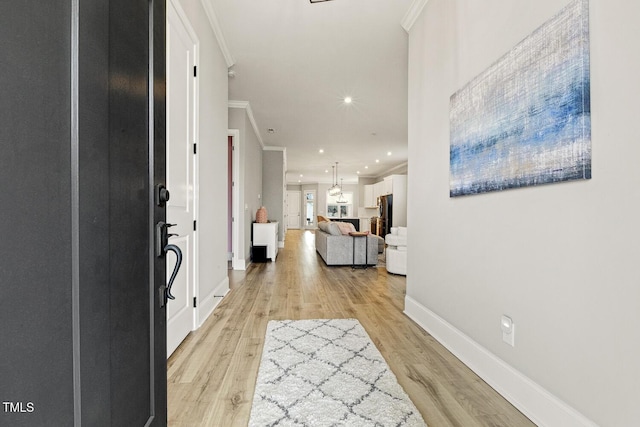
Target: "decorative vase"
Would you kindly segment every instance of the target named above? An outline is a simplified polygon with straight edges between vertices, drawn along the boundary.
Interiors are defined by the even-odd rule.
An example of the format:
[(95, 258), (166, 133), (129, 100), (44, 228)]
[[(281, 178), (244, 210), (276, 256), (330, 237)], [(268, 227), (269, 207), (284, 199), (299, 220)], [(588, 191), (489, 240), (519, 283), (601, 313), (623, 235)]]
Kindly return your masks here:
[(263, 206), (257, 210), (256, 217), (256, 222), (259, 223), (267, 223), (267, 211), (265, 207)]

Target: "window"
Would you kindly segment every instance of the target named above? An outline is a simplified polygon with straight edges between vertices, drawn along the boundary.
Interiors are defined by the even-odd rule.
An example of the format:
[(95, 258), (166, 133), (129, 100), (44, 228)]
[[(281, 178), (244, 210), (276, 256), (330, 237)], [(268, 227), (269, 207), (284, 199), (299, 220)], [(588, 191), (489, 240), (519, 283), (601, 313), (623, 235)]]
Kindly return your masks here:
[(353, 192), (344, 192), (340, 195), (336, 196), (332, 196), (327, 193), (327, 216), (330, 218), (344, 218), (353, 217)]

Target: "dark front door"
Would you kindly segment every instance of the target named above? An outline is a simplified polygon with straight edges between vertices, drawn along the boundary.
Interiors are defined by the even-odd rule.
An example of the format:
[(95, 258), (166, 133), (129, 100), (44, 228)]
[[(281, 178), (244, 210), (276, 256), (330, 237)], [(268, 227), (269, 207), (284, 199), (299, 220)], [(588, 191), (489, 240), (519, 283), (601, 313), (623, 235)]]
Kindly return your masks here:
[(3, 47), (0, 71), (0, 237), (0, 426), (125, 426), (166, 425), (166, 315), (162, 294), (165, 283), (165, 259), (156, 254), (156, 224), (165, 219), (165, 209), (157, 200), (155, 188), (165, 180), (165, 1), (151, 0), (27, 0), (16, 2), (0, 2), (0, 39)]

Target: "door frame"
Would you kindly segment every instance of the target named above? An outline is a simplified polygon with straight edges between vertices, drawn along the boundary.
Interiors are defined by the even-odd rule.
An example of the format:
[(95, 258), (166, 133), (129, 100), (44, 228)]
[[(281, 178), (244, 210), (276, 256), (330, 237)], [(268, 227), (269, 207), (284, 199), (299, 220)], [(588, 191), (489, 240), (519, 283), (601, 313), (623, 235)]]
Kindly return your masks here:
[[(200, 167), (197, 152), (197, 147), (199, 143), (199, 80), (195, 75), (193, 78), (192, 101), (192, 106), (193, 116), (192, 121), (193, 139), (192, 143), (196, 148), (192, 151), (193, 161), (193, 199), (190, 206), (193, 210), (194, 221), (199, 221), (199, 173)], [(178, 0), (169, 0), (167, 3), (166, 24), (168, 30), (169, 22), (169, 7), (174, 9), (178, 18), (187, 32), (193, 44), (193, 52), (194, 54), (193, 63), (196, 70), (199, 65), (200, 49), (200, 41), (186, 13)], [(192, 297), (199, 299), (199, 234), (198, 229), (201, 228), (196, 226), (192, 233), (193, 243), (191, 256), (193, 260), (190, 276), (194, 279), (191, 285)], [(192, 312), (191, 331), (198, 329), (199, 308), (196, 303), (196, 307), (191, 306)]]
[(245, 263), (240, 261), (239, 252), (239, 214), (240, 210), (239, 201), (239, 171), (240, 167), (239, 162), (240, 140), (240, 133), (238, 129), (228, 129), (228, 136), (231, 136), (233, 141), (232, 168), (232, 178), (233, 182), (232, 193), (232, 214), (233, 218), (232, 231), (232, 270), (246, 270)]

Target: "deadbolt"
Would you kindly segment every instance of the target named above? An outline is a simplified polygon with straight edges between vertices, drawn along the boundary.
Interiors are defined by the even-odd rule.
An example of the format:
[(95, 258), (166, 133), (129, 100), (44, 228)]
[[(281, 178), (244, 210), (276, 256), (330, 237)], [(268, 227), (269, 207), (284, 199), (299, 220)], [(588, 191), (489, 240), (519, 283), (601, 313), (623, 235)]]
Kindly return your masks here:
[(159, 183), (156, 187), (156, 202), (158, 206), (163, 207), (168, 200), (169, 202), (170, 196), (170, 194), (168, 190), (164, 185), (160, 184)]

